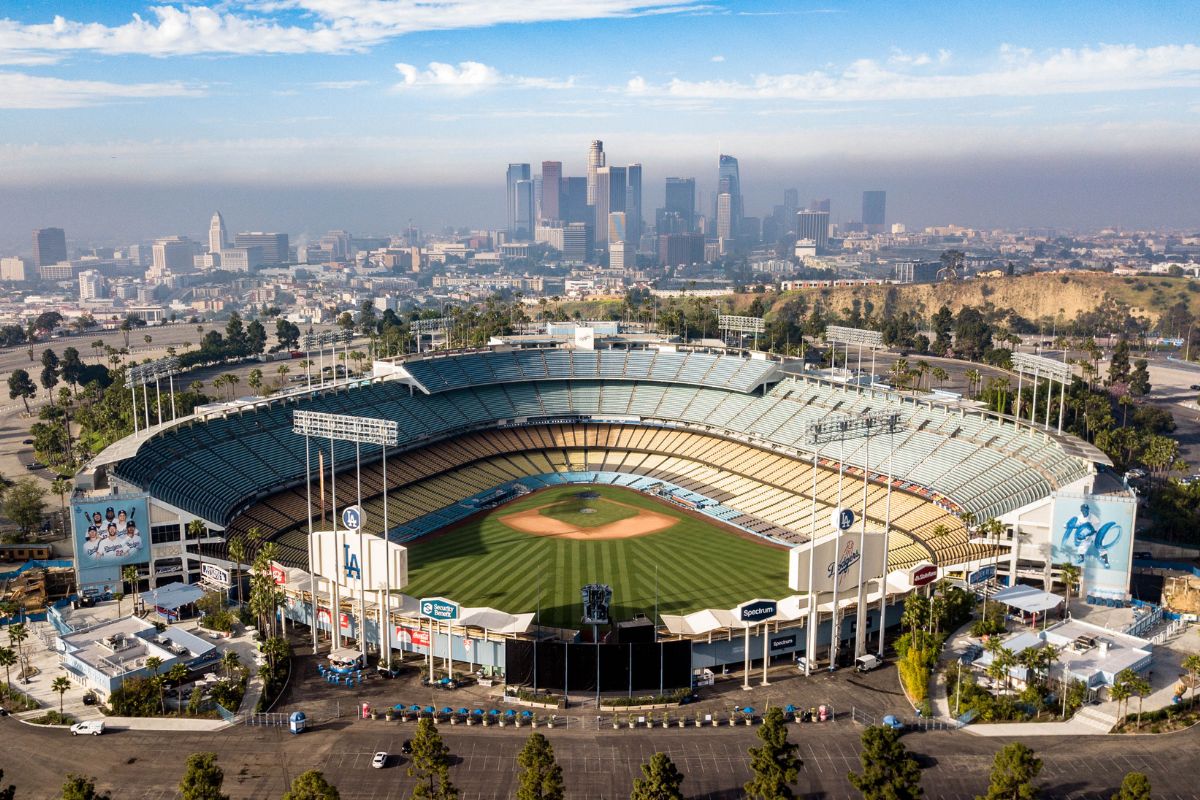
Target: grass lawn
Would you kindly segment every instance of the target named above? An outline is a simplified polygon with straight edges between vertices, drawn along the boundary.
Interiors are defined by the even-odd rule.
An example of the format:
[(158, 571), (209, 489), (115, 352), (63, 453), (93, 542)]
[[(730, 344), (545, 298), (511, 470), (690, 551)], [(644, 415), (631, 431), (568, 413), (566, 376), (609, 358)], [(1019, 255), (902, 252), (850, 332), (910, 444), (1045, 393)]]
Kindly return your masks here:
[[(540, 510), (539, 514), (565, 522), (579, 528), (595, 527), (636, 516), (640, 509), (616, 503), (604, 498), (592, 499), (583, 499), (573, 496), (554, 503)], [(584, 491), (586, 487), (579, 487), (579, 491)]]
[[(537, 611), (540, 592), (542, 624), (577, 627), (581, 613), (580, 587), (590, 582), (609, 583), (613, 588), (613, 618), (617, 620), (654, 611), (657, 566), (659, 613), (686, 613), (706, 608), (728, 608), (754, 597), (787, 597), (787, 550), (750, 540), (638, 492), (618, 487), (569, 485), (552, 488), (517, 500), (445, 533), (409, 543), (409, 584), (403, 591), (416, 597), (441, 595), (467, 606), (489, 606), (515, 613)], [(537, 536), (515, 531), (498, 520), (504, 515), (549, 504), (577, 502), (576, 494), (589, 490), (618, 502), (677, 517), (679, 523), (656, 533), (633, 538), (593, 542)], [(605, 502), (607, 508), (625, 511), (619, 506)]]

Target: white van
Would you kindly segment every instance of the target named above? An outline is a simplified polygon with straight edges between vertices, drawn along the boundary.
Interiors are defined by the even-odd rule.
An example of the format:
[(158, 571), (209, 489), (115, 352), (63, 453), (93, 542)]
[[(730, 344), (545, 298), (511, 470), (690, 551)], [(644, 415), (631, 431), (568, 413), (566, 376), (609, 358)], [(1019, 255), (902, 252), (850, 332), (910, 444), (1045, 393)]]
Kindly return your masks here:
[(877, 657), (873, 655), (864, 655), (859, 657), (855, 661), (855, 669), (859, 672), (868, 672), (883, 666), (883, 662)]
[(70, 731), (72, 736), (83, 735), (92, 735), (97, 736), (104, 732), (104, 720), (91, 720), (77, 723), (71, 726)]

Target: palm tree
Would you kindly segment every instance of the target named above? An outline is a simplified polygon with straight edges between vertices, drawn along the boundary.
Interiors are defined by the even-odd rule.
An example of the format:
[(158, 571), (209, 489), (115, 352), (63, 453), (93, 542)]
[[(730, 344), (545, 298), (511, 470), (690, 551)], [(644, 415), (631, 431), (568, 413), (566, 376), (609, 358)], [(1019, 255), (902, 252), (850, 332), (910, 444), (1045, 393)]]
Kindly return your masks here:
[(1012, 649), (1005, 647), (1001, 647), (998, 652), (997, 659), (1001, 664), (1004, 671), (1005, 689), (1007, 693), (1011, 688), (1011, 668), (1017, 665), (1018, 661), (1017, 655)]
[[(290, 369), (286, 364), (282, 364), (277, 367), (276, 371), (278, 375), (278, 382), (280, 389), (286, 384), (286, 376), (290, 373)], [(357, 355), (359, 351), (355, 351)]]
[(139, 573), (136, 565), (129, 565), (122, 569), (122, 579), (129, 584), (133, 593), (133, 600), (135, 608), (134, 613), (136, 614), (138, 591)]
[[(10, 644), (16, 648), (19, 662), (24, 665), (23, 643), (28, 637), (29, 631), (24, 623), (18, 623), (9, 626), (8, 632)], [(19, 672), (23, 682), (26, 682), (23, 666), (19, 666)]]
[(163, 695), (162, 681), (159, 677), (159, 672), (162, 666), (163, 662), (161, 658), (156, 656), (151, 656), (145, 659), (145, 667), (150, 670), (152, 676), (151, 680), (159, 692), (161, 713), (165, 714), (165, 701)]
[(221, 665), (225, 670), (228, 678), (232, 679), (234, 670), (238, 668), (240, 664), (240, 659), (236, 651), (227, 648), (223, 653), (220, 661)]
[(198, 562), (202, 571), (203, 563), (202, 546), (199, 540), (206, 534), (207, 529), (202, 520), (197, 518), (188, 523), (188, 536), (197, 540), (197, 550)]
[(978, 369), (973, 368), (965, 371), (964, 376), (968, 382), (968, 392), (971, 399), (974, 399), (976, 395), (976, 389), (982, 379), (982, 375)]
[(248, 375), (247, 381), (250, 388), (257, 393), (261, 391), (262, 385), (263, 371), (259, 368), (253, 368)]
[(52, 491), (60, 497), (60, 501), (62, 508), (62, 518), (64, 526), (67, 518), (67, 514), (65, 502), (65, 497), (73, 489), (73, 483), (69, 478), (59, 477), (52, 482)]
[(241, 597), (240, 570), (241, 564), (245, 562), (246, 556), (246, 545), (243, 537), (237, 537), (230, 540), (228, 547), (228, 551), (230, 558), (233, 562), (234, 578), (234, 583), (238, 606), (242, 604)]
[(1061, 563), (1058, 567), (1064, 586), (1064, 607), (1066, 612), (1069, 613), (1069, 604), (1073, 588), (1077, 583), (1081, 573), (1080, 568), (1076, 565), (1068, 563)]
[(1192, 654), (1184, 658), (1181, 664), (1182, 668), (1188, 672), (1190, 677), (1193, 702), (1196, 694), (1198, 679), (1200, 679), (1200, 654)]
[(124, 592), (119, 591), (112, 594), (112, 598), (116, 601), (117, 605), (117, 618), (119, 619), (121, 616), (121, 604), (125, 596)]
[(1128, 684), (1120, 680), (1120, 675), (1118, 675), (1117, 680), (1110, 689), (1110, 698), (1118, 703), (1118, 711), (1117, 716), (1119, 720), (1125, 716), (1122, 712), (1122, 704), (1127, 702), (1130, 696), (1132, 696), (1132, 691)]
[(6, 674), (6, 687), (11, 690), (10, 668), (17, 663), (17, 655), (11, 648), (5, 647), (0, 647), (0, 666), (4, 667)]
[(60, 703), (59, 714), (63, 714), (63, 696), (71, 687), (71, 681), (65, 676), (58, 676), (51, 682), (51, 689), (59, 694), (59, 699)]
[(938, 382), (939, 389), (949, 377), (948, 372), (943, 368), (939, 366), (933, 366), (930, 372), (932, 378)]
[(174, 684), (177, 692), (177, 703), (182, 710), (182, 686), (189, 674), (188, 668), (181, 662), (177, 662), (167, 671), (166, 678)]

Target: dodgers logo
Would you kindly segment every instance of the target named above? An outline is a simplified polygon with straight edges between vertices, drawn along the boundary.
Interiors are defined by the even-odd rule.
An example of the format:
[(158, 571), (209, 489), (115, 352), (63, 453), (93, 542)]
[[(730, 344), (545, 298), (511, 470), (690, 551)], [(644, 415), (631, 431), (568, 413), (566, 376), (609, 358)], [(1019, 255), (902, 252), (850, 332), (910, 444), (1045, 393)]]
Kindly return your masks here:
[(350, 553), (350, 544), (344, 544), (344, 564), (345, 574), (347, 578), (361, 580), (361, 571), (357, 554)]
[[(849, 540), (844, 547), (840, 556), (836, 562), (837, 581), (840, 582), (841, 578), (848, 573), (851, 566), (860, 560), (861, 554), (855, 541)], [(831, 579), (834, 578), (835, 563), (831, 563), (827, 566), (826, 577)]]

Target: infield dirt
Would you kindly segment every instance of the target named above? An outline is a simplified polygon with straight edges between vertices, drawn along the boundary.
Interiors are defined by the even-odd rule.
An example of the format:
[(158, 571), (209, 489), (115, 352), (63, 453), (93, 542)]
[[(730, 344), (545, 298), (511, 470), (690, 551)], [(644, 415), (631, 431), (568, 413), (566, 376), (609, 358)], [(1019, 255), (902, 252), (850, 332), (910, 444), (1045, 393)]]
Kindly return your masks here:
[(641, 509), (608, 498), (605, 502), (631, 509), (637, 512), (634, 516), (595, 526), (581, 527), (543, 514), (542, 510), (554, 504), (533, 508), (499, 517), (499, 521), (515, 530), (533, 535), (567, 539), (595, 541), (633, 538), (664, 530), (676, 524), (678, 519), (671, 516)]

